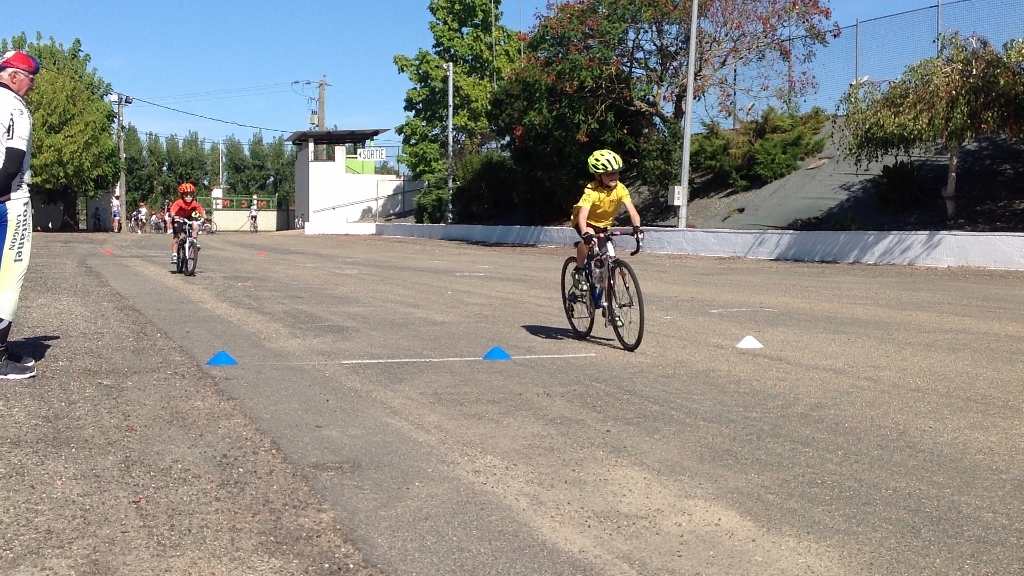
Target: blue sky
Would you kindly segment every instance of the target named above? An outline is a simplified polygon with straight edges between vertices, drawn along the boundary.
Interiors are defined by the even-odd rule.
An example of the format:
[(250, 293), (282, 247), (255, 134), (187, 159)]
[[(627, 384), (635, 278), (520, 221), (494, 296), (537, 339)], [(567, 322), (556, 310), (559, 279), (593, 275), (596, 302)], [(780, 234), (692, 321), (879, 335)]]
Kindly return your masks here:
[[(403, 98), (410, 85), (406, 77), (398, 74), (391, 60), (395, 54), (413, 55), (420, 48), (428, 49), (433, 42), (427, 27), (430, 18), (426, 0), (292, 0), (231, 2), (220, 0), (133, 1), (91, 0), (32, 0), (24, 10), (8, 10), (3, 17), (7, 38), (24, 30), (32, 39), (37, 31), (67, 46), (78, 37), (100, 75), (122, 93), (203, 116), (292, 133), (307, 128), (310, 106), (306, 97), (316, 95), (315, 81), (327, 76), (327, 125), (342, 128), (390, 128), (377, 142), (390, 147), (401, 141), (392, 129), (404, 120)], [(183, 136), (192, 129), (211, 141), (231, 134), (246, 142), (255, 129), (198, 118), (137, 102), (126, 108), (126, 119), (143, 131)], [(831, 0), (835, 18), (843, 27), (860, 20), (935, 5), (935, 0)], [(530, 29), (536, 14), (546, 12), (546, 2), (535, 0), (501, 0), (504, 24), (514, 29)], [(282, 132), (267, 130), (263, 134), (268, 140)], [(294, 80), (314, 83), (293, 85)]]

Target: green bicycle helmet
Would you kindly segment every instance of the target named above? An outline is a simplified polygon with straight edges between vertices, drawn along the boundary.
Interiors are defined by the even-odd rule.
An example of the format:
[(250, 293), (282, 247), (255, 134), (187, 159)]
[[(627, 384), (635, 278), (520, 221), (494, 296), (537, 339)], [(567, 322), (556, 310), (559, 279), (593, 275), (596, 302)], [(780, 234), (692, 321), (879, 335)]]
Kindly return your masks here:
[(591, 172), (595, 174), (600, 174), (620, 171), (623, 166), (623, 162), (620, 156), (611, 150), (603, 149), (593, 152), (588, 159), (588, 165)]

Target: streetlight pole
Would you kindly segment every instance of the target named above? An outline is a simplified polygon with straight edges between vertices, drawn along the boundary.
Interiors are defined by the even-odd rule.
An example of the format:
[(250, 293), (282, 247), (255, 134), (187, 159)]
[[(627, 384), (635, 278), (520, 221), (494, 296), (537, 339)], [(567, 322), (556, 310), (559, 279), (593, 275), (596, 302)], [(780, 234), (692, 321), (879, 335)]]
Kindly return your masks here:
[(447, 183), (448, 198), (446, 220), (446, 224), (451, 224), (453, 219), (452, 210), (453, 162), (453, 71), (454, 65), (450, 61), (443, 66), (447, 72), (448, 90), (447, 142), (448, 146)]
[(692, 0), (690, 37), (689, 35), (689, 54), (685, 106), (681, 177), (681, 190), (682, 196), (678, 210), (678, 218), (677, 227), (686, 229), (687, 224), (687, 207), (689, 195), (690, 161), (690, 155), (692, 124), (692, 110), (695, 75), (695, 68), (698, 20), (698, 0)]

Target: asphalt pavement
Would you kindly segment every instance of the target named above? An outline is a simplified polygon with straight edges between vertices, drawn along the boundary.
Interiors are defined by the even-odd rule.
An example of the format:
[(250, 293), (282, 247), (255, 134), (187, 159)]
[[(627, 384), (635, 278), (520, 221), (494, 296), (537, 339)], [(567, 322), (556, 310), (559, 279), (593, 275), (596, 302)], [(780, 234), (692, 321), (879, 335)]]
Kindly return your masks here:
[[(0, 417), (26, 430), (39, 421), (56, 431), (36, 438), (7, 432), (2, 475), (8, 498), (0, 533), (22, 535), (0, 549), (0, 567), (11, 573), (48, 573), (41, 559), (54, 550), (73, 573), (202, 573), (203, 562), (225, 564), (224, 573), (265, 560), (264, 573), (304, 573), (378, 573), (398, 575), (931, 574), (1011, 574), (1024, 572), (1024, 463), (1021, 445), (1021, 272), (768, 262), (646, 254), (629, 258), (640, 278), (646, 304), (646, 336), (637, 353), (623, 352), (603, 325), (589, 341), (573, 340), (560, 306), (558, 273), (567, 250), (389, 238), (260, 233), (203, 236), (197, 276), (171, 274), (166, 235), (36, 234), (23, 315), (13, 334), (23, 349), (41, 357), (37, 379), (1, 386)], [(32, 490), (49, 481), (30, 470), (32, 452), (61, 454), (59, 436), (81, 434), (82, 402), (64, 406), (64, 419), (44, 415), (47, 389), (69, 394), (86, 384), (68, 364), (103, 373), (104, 365), (158, 364), (153, 374), (192, 373), (202, 385), (194, 394), (174, 393), (176, 378), (158, 376), (130, 395), (138, 409), (171, 414), (144, 447), (157, 476), (159, 457), (202, 472), (175, 478), (173, 493), (202, 501), (239, 462), (265, 471), (266, 479), (233, 474), (234, 489), (220, 492), (214, 517), (195, 525), (187, 542), (209, 540), (180, 571), (171, 550), (184, 519), (154, 513), (139, 521), (140, 498), (161, 496), (117, 484), (115, 469), (97, 470), (90, 460), (125, 460), (132, 417), (106, 417), (108, 433), (96, 435), (87, 460), (65, 464), (83, 499), (117, 498), (124, 513), (80, 522), (116, 533), (125, 522), (165, 527), (163, 543), (112, 571), (94, 570), (51, 512), (31, 511)], [(241, 443), (235, 452), (156, 439), (194, 437), (197, 420), (223, 443)], [(239, 362), (231, 367), (204, 366), (221, 349)], [(34, 513), (56, 539), (29, 534)], [(497, 345), (513, 357), (505, 362), (481, 359)], [(288, 550), (267, 544), (274, 533), (292, 535)], [(104, 347), (101, 365), (89, 353), (90, 334)], [(106, 558), (116, 558), (124, 536), (108, 540)], [(759, 350), (735, 348), (748, 335), (765, 345)]]

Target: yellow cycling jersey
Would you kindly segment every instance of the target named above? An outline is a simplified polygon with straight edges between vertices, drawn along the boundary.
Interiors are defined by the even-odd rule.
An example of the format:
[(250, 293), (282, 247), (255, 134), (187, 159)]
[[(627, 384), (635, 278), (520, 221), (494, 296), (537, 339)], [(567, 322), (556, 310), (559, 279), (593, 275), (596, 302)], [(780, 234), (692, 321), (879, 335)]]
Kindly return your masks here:
[(573, 208), (571, 226), (578, 228), (578, 215), (582, 206), (589, 206), (587, 222), (593, 226), (607, 228), (612, 225), (624, 202), (631, 202), (631, 197), (626, 187), (620, 181), (612, 190), (605, 190), (595, 181), (587, 185), (581, 198)]

